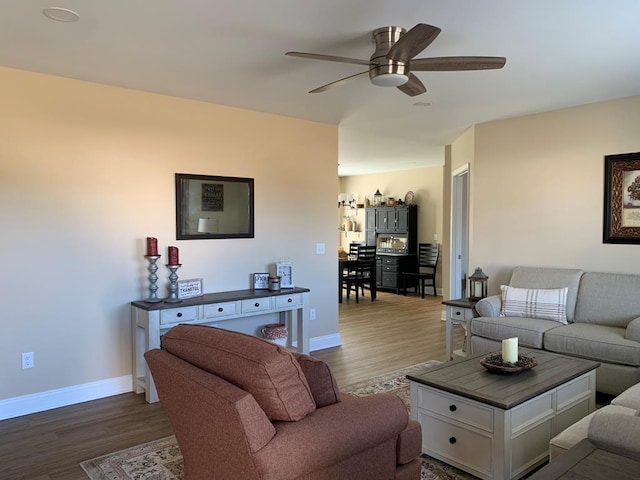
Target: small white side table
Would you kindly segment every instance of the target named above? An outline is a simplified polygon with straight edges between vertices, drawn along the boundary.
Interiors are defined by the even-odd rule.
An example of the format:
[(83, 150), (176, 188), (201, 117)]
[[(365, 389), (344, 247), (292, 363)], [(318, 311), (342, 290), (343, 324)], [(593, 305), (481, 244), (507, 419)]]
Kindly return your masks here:
[[(471, 347), (468, 341), (468, 333), (469, 322), (475, 315), (475, 304), (478, 302), (469, 298), (463, 298), (461, 299), (453, 299), (441, 302), (447, 307), (446, 320), (446, 351), (447, 359), (452, 359), (453, 355), (466, 356), (471, 353)], [(463, 347), (459, 350), (453, 350), (453, 328), (454, 324), (460, 324), (464, 329), (465, 333)]]

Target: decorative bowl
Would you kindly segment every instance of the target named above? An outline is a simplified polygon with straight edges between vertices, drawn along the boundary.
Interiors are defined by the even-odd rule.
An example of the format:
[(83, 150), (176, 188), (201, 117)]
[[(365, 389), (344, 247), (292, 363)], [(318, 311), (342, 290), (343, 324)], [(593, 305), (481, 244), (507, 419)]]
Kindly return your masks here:
[(509, 374), (516, 374), (535, 367), (538, 363), (535, 358), (520, 354), (518, 354), (518, 361), (515, 363), (503, 363), (501, 352), (493, 353), (480, 360), (481, 365), (490, 372), (495, 373), (508, 375)]

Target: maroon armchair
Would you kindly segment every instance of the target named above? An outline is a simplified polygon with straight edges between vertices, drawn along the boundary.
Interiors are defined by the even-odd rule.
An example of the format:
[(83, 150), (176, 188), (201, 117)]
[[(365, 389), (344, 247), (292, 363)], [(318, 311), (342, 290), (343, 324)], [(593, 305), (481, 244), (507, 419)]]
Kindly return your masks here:
[(397, 395), (386, 394), (358, 397), (340, 393), (327, 365), (323, 362), (307, 355), (298, 354), (256, 337), (208, 326), (180, 325), (163, 335), (163, 349), (150, 350), (144, 355), (155, 381), (161, 403), (168, 416), (183, 454), (186, 480), (340, 480), (419, 480), (421, 470), (421, 426), (409, 418), (406, 406)]

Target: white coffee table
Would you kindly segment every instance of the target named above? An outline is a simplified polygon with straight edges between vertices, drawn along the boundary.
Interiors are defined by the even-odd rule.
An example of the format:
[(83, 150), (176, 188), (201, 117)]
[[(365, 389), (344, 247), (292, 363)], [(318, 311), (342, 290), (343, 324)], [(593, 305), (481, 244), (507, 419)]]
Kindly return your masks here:
[(521, 477), (546, 461), (548, 457), (548, 445), (551, 438), (595, 409), (595, 370), (600, 363), (546, 352), (521, 349), (519, 353), (525, 353), (536, 358), (539, 364), (533, 369), (514, 375), (502, 375), (488, 372), (479, 363), (483, 355), (447, 363), (407, 376), (411, 386), (411, 417), (422, 424), (422, 452), (484, 479), (513, 479)]

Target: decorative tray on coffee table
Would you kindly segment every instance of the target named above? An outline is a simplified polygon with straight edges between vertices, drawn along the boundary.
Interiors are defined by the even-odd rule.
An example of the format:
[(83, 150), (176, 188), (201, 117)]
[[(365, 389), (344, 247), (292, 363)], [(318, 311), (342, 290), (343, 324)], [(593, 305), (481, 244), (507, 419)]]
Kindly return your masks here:
[(538, 364), (536, 359), (522, 354), (518, 354), (518, 361), (515, 363), (504, 363), (502, 360), (502, 354), (499, 352), (489, 354), (489, 355), (480, 360), (480, 364), (490, 372), (501, 374), (516, 374), (532, 368)]

